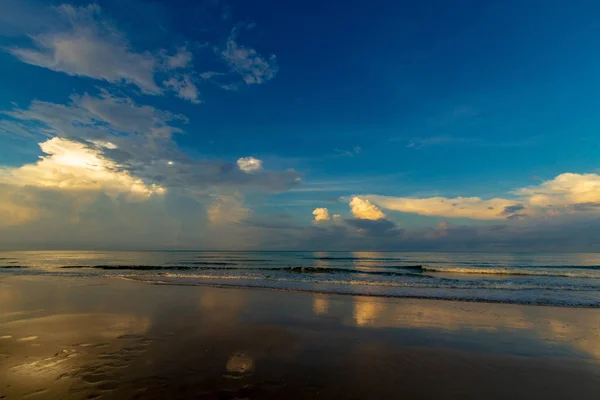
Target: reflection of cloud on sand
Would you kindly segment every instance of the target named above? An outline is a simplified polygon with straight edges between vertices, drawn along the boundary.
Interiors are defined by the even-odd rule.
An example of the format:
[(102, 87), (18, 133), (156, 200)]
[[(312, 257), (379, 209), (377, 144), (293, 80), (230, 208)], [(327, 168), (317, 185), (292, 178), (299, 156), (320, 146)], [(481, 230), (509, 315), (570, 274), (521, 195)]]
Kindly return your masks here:
[(590, 314), (586, 320), (582, 321), (574, 319), (569, 321), (561, 320), (550, 320), (547, 326), (548, 330), (547, 335), (555, 340), (567, 341), (574, 347), (582, 351), (599, 360), (600, 360), (600, 332), (598, 328), (600, 325), (600, 314)]
[(137, 333), (138, 334), (145, 333), (150, 326), (150, 322), (148, 318), (117, 314), (60, 314), (44, 317), (23, 319), (3, 324), (6, 330), (16, 337), (26, 337), (35, 334), (44, 340), (60, 341), (62, 344), (88, 338), (99, 340), (109, 340), (125, 334)]
[(418, 301), (404, 300), (399, 303), (391, 302), (378, 298), (355, 298), (354, 303), (354, 321), (358, 326), (409, 328), (431, 328), (455, 331), (462, 330), (474, 330), (495, 331), (500, 327), (504, 328), (517, 329), (527, 328), (533, 325), (524, 318), (519, 308), (506, 309), (503, 313), (493, 313), (481, 310), (475, 306), (471, 307), (461, 307), (452, 302)]
[(405, 299), (397, 302), (378, 298), (357, 298), (353, 299), (353, 322), (356, 326), (378, 328), (430, 329), (451, 331), (455, 333), (480, 331), (487, 332), (516, 332), (529, 335), (533, 338), (549, 343), (563, 344), (578, 352), (582, 352), (600, 361), (600, 310), (577, 309), (529, 306), (502, 305), (498, 304), (470, 303)]
[(204, 317), (216, 320), (224, 320), (237, 318), (237, 314), (246, 307), (246, 296), (244, 292), (240, 290), (212, 290), (208, 289), (202, 291), (200, 294), (199, 305)]
[(386, 304), (382, 303), (379, 299), (359, 298), (354, 300), (353, 319), (357, 326), (377, 326), (377, 325), (382, 313), (386, 310)]
[(6, 285), (0, 283), (0, 311), (3, 317), (10, 309), (11, 311), (14, 303), (20, 299), (20, 293), (17, 291), (12, 289)]
[(313, 313), (316, 315), (320, 315), (327, 314), (329, 310), (329, 301), (327, 297), (323, 295), (322, 295), (317, 294), (313, 295)]

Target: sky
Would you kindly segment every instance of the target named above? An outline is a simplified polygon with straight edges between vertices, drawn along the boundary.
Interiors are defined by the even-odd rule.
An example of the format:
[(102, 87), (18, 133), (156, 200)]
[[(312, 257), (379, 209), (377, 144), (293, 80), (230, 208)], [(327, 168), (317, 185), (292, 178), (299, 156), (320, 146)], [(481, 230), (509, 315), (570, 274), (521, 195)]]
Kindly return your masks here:
[(0, 0), (0, 233), (0, 249), (199, 249), (465, 251), (600, 251), (600, 37), (598, 1), (427, 0), (419, 1), (313, 1), (137, 0), (73, 1)]

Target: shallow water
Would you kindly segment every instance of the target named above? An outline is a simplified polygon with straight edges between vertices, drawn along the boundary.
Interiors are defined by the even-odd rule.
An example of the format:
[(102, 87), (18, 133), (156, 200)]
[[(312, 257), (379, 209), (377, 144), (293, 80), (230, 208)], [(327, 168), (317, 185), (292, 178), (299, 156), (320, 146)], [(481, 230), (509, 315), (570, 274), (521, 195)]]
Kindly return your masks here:
[(17, 275), (97, 276), (128, 279), (157, 284), (192, 285), (209, 285), (270, 288), (284, 290), (394, 297), (408, 297), (581, 307), (600, 307), (600, 254), (546, 254), (524, 253), (502, 254), (478, 253), (407, 253), (385, 252), (131, 252), (120, 251), (30, 251), (26, 252), (0, 252), (0, 274)]

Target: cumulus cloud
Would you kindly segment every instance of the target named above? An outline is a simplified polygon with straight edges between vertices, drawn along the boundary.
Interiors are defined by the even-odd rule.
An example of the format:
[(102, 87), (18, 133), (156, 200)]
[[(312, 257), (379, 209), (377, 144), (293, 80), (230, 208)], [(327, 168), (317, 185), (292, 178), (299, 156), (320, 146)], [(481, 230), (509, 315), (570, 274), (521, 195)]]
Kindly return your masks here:
[(262, 170), (262, 161), (253, 157), (245, 157), (237, 160), (237, 164), (240, 170), (241, 170), (247, 173), (250, 173)]
[(373, 204), (367, 199), (362, 198), (355, 196), (353, 196), (349, 204), (351, 208), (352, 215), (357, 219), (376, 220), (385, 218), (386, 216), (378, 207)]
[(315, 222), (328, 221), (331, 219), (327, 208), (315, 208), (312, 213), (314, 216), (314, 220)]
[(428, 216), (440, 216), (450, 218), (466, 218), (482, 220), (522, 219), (528, 216), (548, 216), (559, 215), (563, 212), (590, 212), (598, 209), (594, 207), (589, 207), (589, 204), (600, 203), (600, 175), (594, 174), (585, 174), (565, 173), (535, 186), (531, 186), (515, 190), (512, 198), (501, 198), (483, 199), (479, 197), (460, 197), (450, 198), (442, 197), (420, 198), (408, 198), (373, 195), (362, 195), (361, 197), (384, 209)]
[(159, 185), (153, 184), (147, 185), (140, 179), (135, 178), (126, 172), (120, 171), (117, 164), (103, 156), (100, 150), (89, 148), (82, 144), (62, 138), (56, 137), (39, 144), (41, 149), (46, 155), (40, 157), (39, 161), (33, 164), (28, 164), (15, 168), (6, 168), (0, 169), (0, 183), (24, 186), (35, 186), (45, 188), (54, 188), (64, 190), (101, 190), (106, 193), (127, 193), (132, 199), (139, 198), (145, 198), (154, 194), (164, 194), (165, 189)]
[(563, 173), (551, 180), (544, 182), (537, 186), (532, 186), (520, 189), (514, 193), (520, 196), (526, 198), (530, 205), (540, 207), (557, 206), (574, 205), (580, 203), (600, 202), (600, 175), (591, 173), (587, 174)]
[(246, 84), (261, 84), (269, 80), (274, 78), (277, 73), (279, 68), (277, 62), (276, 56), (272, 55), (267, 59), (260, 55), (255, 49), (245, 47), (236, 41), (238, 34), (237, 29), (234, 29), (231, 34), (227, 42), (226, 48), (221, 53), (222, 58), (227, 62), (232, 70), (240, 75)]
[(59, 137), (91, 147), (97, 146), (96, 143), (111, 143), (115, 148), (100, 147), (103, 157), (114, 162), (115, 168), (150, 183), (156, 183), (166, 188), (175, 187), (206, 191), (216, 187), (237, 190), (280, 191), (289, 189), (299, 182), (299, 175), (295, 170), (271, 171), (262, 169), (261, 161), (250, 157), (241, 159), (238, 165), (227, 161), (194, 159), (180, 151), (172, 136), (183, 131), (182, 127), (187, 121), (186, 117), (147, 106), (138, 105), (129, 97), (118, 97), (103, 91), (100, 96), (74, 95), (69, 103), (65, 105), (39, 101), (35, 101), (26, 109), (17, 108), (5, 113), (24, 130), (39, 138)]

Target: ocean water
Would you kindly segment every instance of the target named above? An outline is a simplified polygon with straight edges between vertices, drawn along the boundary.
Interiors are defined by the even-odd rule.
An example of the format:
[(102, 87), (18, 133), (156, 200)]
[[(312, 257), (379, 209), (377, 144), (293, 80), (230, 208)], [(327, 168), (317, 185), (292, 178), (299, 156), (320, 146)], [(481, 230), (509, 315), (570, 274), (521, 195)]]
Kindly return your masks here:
[(546, 254), (524, 253), (504, 254), (474, 253), (330, 252), (194, 252), (182, 251), (160, 252), (98, 251), (27, 251), (23, 252), (0, 252), (0, 276), (19, 275), (88, 276), (112, 279), (129, 279), (152, 284), (201, 285), (268, 288), (281, 290), (394, 297), (404, 297), (578, 307), (600, 307), (600, 254)]

